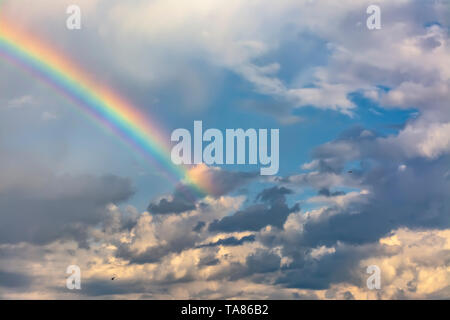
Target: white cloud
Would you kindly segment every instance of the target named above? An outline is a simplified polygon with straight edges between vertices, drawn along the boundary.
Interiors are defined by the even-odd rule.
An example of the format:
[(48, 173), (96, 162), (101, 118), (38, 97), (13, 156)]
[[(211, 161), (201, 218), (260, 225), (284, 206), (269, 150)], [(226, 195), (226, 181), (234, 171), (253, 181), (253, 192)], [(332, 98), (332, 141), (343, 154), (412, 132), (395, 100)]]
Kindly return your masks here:
[(390, 138), (379, 139), (380, 144), (389, 145), (401, 149), (409, 157), (422, 157), (430, 159), (434, 159), (444, 154), (448, 154), (450, 151), (450, 123), (431, 123), (417, 122), (407, 126), (396, 136), (388, 137)]

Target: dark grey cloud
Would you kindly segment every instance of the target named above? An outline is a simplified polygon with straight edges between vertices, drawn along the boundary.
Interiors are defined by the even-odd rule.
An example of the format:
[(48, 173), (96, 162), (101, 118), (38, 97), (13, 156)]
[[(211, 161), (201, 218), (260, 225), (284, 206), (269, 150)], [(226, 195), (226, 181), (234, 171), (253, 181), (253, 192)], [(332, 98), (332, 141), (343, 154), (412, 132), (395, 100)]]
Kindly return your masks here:
[(27, 287), (31, 284), (32, 280), (33, 279), (29, 276), (25, 274), (0, 270), (0, 287), (15, 288), (22, 288)]
[(210, 277), (211, 280), (221, 280), (225, 279), (231, 281), (235, 281), (246, 278), (257, 283), (270, 283), (270, 278), (266, 278), (266, 274), (276, 272), (280, 270), (281, 257), (269, 249), (257, 249), (256, 251), (247, 256), (244, 263), (231, 262), (228, 268), (221, 271)]
[(214, 266), (220, 264), (220, 259), (217, 258), (216, 255), (208, 255), (208, 256), (201, 258), (198, 264), (199, 267), (206, 266)]
[[(349, 206), (341, 209), (335, 215), (306, 224), (303, 241), (313, 246), (322, 244), (331, 245), (339, 241), (344, 241), (352, 243), (365, 243), (375, 241), (386, 234), (391, 230), (401, 227), (416, 228), (446, 228), (450, 226), (450, 217), (445, 213), (450, 211), (450, 200), (448, 196), (450, 189), (450, 182), (447, 178), (449, 155), (444, 155), (436, 159), (408, 158), (399, 158), (397, 153), (391, 153), (389, 148), (385, 151), (380, 145), (376, 148), (371, 148), (364, 142), (355, 142), (345, 141), (351, 144), (352, 148), (361, 150), (356, 157), (347, 160), (350, 161), (359, 161), (364, 164), (358, 174), (359, 183), (361, 187), (369, 189), (371, 193), (366, 196), (367, 201), (350, 204)], [(348, 156), (330, 147), (327, 157), (344, 158)], [(398, 169), (402, 165), (404, 169)]]
[(345, 192), (341, 191), (338, 191), (332, 192), (327, 188), (321, 188), (318, 192), (318, 194), (324, 196), (328, 197), (332, 197), (336, 196), (345, 195)]
[[(376, 245), (356, 246), (350, 246), (344, 245), (336, 249), (336, 252), (328, 254), (318, 259), (297, 260), (291, 265), (283, 270), (283, 273), (277, 278), (276, 283), (293, 288), (297, 288), (319, 290), (328, 289), (331, 284), (345, 282), (361, 287), (365, 285), (361, 281), (360, 275), (365, 272), (364, 268), (359, 267), (359, 263), (362, 259), (379, 254), (380, 249)], [(306, 248), (299, 245), (298, 245), (298, 249), (302, 250)]]
[(148, 211), (153, 214), (167, 214), (180, 213), (196, 209), (196, 203), (198, 198), (189, 187), (180, 184), (176, 188), (171, 199), (162, 198), (159, 202), (155, 203), (151, 203), (148, 207)]
[(231, 171), (220, 169), (221, 170), (214, 169), (210, 169), (204, 178), (205, 178), (212, 182), (211, 185), (211, 190), (207, 190), (211, 196), (218, 197), (231, 193), (237, 190), (243, 186), (256, 179), (260, 176), (258, 172), (249, 172)]
[(130, 180), (111, 175), (98, 177), (86, 175), (82, 176), (66, 176), (56, 177), (50, 176), (42, 180), (46, 182), (39, 188), (32, 187), (10, 188), (0, 191), (0, 243), (16, 243), (24, 241), (33, 243), (42, 244), (59, 239), (75, 239), (82, 243), (86, 240), (87, 227), (97, 225), (105, 217), (106, 207), (109, 203), (117, 203), (127, 200), (134, 192)]
[(198, 222), (196, 226), (193, 229), (193, 231), (197, 232), (201, 232), (202, 230), (206, 225), (207, 224), (203, 221), (199, 221), (201, 222)]
[(253, 235), (249, 235), (251, 236), (245, 236), (239, 239), (235, 237), (230, 237), (223, 239), (218, 240), (218, 241), (198, 246), (198, 248), (210, 247), (219, 246), (219, 245), (224, 246), (236, 246), (241, 245), (246, 242), (254, 242), (255, 240), (255, 236)]
[(274, 187), (266, 189), (262, 191), (257, 195), (256, 199), (258, 200), (258, 199), (264, 202), (274, 203), (283, 202), (285, 201), (285, 196), (293, 193), (293, 191), (288, 189), (284, 187), (280, 187), (274, 186)]
[(257, 231), (266, 226), (270, 225), (281, 228), (289, 215), (293, 212), (296, 212), (300, 210), (298, 203), (291, 208), (288, 207), (286, 203), (285, 195), (292, 193), (289, 189), (282, 187), (273, 187), (262, 191), (257, 197), (257, 198), (269, 203), (265, 204), (258, 204), (250, 206), (238, 212), (231, 216), (227, 216), (219, 220), (212, 222), (209, 227), (209, 231), (220, 231), (224, 232), (245, 231)]
[(260, 249), (254, 253), (247, 256), (246, 260), (247, 272), (250, 274), (259, 273), (263, 273), (276, 271), (280, 269), (280, 265), (281, 259), (279, 255), (269, 251)]
[(287, 217), (286, 213), (289, 211), (284, 209), (284, 213), (277, 210), (271, 210), (266, 205), (258, 204), (246, 208), (246, 209), (236, 212), (234, 215), (225, 217), (220, 220), (216, 220), (210, 224), (209, 231), (227, 232), (244, 231), (256, 231), (272, 223), (275, 217), (278, 217), (277, 226)]
[(165, 199), (161, 199), (158, 204), (153, 204), (153, 203), (149, 205), (147, 210), (152, 213), (156, 214), (179, 213), (185, 212), (188, 211), (193, 210), (197, 207), (194, 203), (178, 199), (170, 200)]

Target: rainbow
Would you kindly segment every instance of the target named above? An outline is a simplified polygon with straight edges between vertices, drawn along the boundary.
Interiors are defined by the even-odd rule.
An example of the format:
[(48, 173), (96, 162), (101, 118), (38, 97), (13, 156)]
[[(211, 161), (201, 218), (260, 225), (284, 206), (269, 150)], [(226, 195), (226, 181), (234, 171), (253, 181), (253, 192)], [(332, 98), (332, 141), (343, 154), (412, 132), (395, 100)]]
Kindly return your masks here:
[(31, 35), (26, 33), (14, 26), (3, 17), (0, 18), (0, 56), (30, 73), (32, 75), (49, 85), (74, 103), (84, 113), (89, 115), (97, 123), (111, 131), (123, 141), (159, 167), (165, 175), (176, 183), (182, 181), (186, 185), (192, 186), (196, 192), (207, 194), (198, 175), (190, 176), (189, 171), (186, 167), (176, 165), (171, 161), (169, 144), (164, 142), (169, 140), (162, 129), (152, 122), (147, 117), (124, 98), (120, 96), (113, 90), (96, 82), (78, 66), (69, 59)]

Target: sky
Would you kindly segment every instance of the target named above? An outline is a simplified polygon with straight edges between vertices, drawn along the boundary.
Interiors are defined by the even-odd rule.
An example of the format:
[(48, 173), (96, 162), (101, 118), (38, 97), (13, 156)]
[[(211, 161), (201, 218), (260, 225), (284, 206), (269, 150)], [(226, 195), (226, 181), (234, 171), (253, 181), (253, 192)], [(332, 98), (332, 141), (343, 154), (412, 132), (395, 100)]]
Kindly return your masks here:
[[(158, 125), (163, 142), (171, 146), (170, 133), (180, 127), (193, 132), (194, 121), (201, 120), (205, 129), (279, 129), (279, 173), (271, 176), (259, 175), (260, 165), (226, 165), (193, 167), (208, 187), (207, 194), (186, 194), (186, 181), (169, 179), (158, 163), (142, 155), (96, 121), (58, 91), (0, 55), (0, 299), (450, 299), (450, 0), (349, 1), (303, 0), (196, 0), (186, 1), (164, 0), (39, 0), (5, 0), (0, 2), (0, 26), (4, 18), (74, 63), (99, 86), (107, 87), (128, 101), (145, 118)], [(66, 7), (74, 4), (81, 8), (81, 30), (68, 30)], [(67, 266), (78, 265), (81, 271), (81, 290), (66, 288)], [(381, 8), (381, 29), (370, 30), (366, 25), (368, 6), (374, 4)], [(380, 268), (381, 288), (373, 290), (367, 287), (367, 267), (374, 265)]]

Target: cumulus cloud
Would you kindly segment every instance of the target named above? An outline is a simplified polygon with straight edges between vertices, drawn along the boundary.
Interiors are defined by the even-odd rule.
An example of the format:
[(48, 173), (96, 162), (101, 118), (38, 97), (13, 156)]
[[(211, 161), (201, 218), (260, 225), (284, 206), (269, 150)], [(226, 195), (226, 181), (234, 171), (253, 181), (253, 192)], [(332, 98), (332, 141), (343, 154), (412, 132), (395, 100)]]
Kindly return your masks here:
[(299, 211), (300, 209), (299, 205), (297, 204), (290, 208), (286, 204), (285, 194), (289, 194), (291, 191), (283, 187), (280, 188), (274, 187), (263, 191), (256, 197), (268, 202), (268, 204), (259, 204), (250, 206), (234, 214), (215, 221), (210, 224), (209, 229), (211, 231), (233, 232), (238, 231), (256, 231), (269, 225), (279, 227), (281, 227), (290, 213)]
[(239, 239), (235, 237), (230, 237), (223, 239), (221, 239), (215, 242), (204, 244), (199, 246), (200, 248), (205, 247), (224, 246), (237, 246), (242, 244), (245, 242), (251, 242), (255, 241), (255, 236), (253, 235), (249, 235), (251, 236), (245, 236)]
[[(209, 191), (208, 195), (188, 195), (186, 182), (181, 182), (172, 193), (152, 200), (146, 212), (114, 205), (129, 200), (135, 191), (129, 179), (111, 175), (56, 174), (48, 168), (25, 165), (17, 167), (18, 153), (2, 158), (0, 169), (0, 293), (2, 298), (66, 297), (193, 298), (320, 298), (328, 299), (397, 298), (449, 298), (450, 181), (449, 164), (450, 82), (448, 20), (444, 1), (382, 1), (382, 30), (373, 33), (364, 27), (365, 9), (370, 1), (264, 1), (256, 3), (245, 1), (136, 1), (132, 2), (95, 0), (78, 2), (91, 18), (84, 27), (90, 32), (80, 33), (85, 48), (94, 47), (99, 51), (80, 49), (77, 41), (62, 28), (66, 2), (55, 4), (47, 0), (31, 8), (26, 1), (9, 2), (2, 12), (14, 15), (37, 34), (72, 53), (105, 83), (121, 87), (149, 110), (156, 107), (147, 105), (158, 94), (177, 97), (186, 103), (177, 112), (191, 111), (196, 106), (206, 106), (226, 73), (231, 72), (250, 85), (252, 92), (272, 99), (259, 110), (276, 117), (284, 123), (294, 124), (299, 118), (291, 112), (304, 107), (338, 111), (356, 119), (359, 106), (352, 97), (362, 95), (382, 110), (414, 109), (418, 113), (393, 133), (385, 134), (360, 126), (344, 131), (339, 137), (314, 148), (309, 161), (287, 176), (267, 178), (259, 194), (236, 195), (237, 191), (253, 182), (262, 182), (256, 173), (232, 171), (200, 165), (190, 171), (194, 182)], [(1, 88), (6, 88), (0, 112), (18, 112), (45, 95), (40, 87), (25, 81), (12, 69), (2, 64)], [(78, 264), (82, 269), (86, 290), (71, 293), (60, 287), (68, 264)], [(378, 265), (382, 273), (382, 290), (370, 292), (365, 285), (367, 265)], [(302, 64), (294, 64), (284, 56), (293, 43), (310, 45), (312, 54), (302, 50)], [(15, 123), (2, 116), (1, 143)], [(119, 275), (117, 281), (111, 282), (111, 274)], [(201, 67), (194, 65), (198, 58), (203, 62)], [(18, 86), (33, 94), (18, 92)]]
[(216, 199), (209, 197), (203, 200), (205, 205), (200, 206), (196, 209), (179, 215), (151, 215), (147, 213), (140, 215), (133, 229), (131, 230), (132, 234), (124, 241), (117, 243), (118, 250), (117, 253), (118, 257), (129, 260), (132, 263), (143, 264), (141, 263), (159, 262), (163, 258), (174, 253), (179, 253), (195, 247), (208, 239), (209, 234), (205, 228), (198, 227), (199, 225), (205, 225), (216, 219), (221, 218), (240, 207), (244, 199), (225, 197)]
[(204, 206), (207, 204), (200, 200), (206, 196), (218, 198), (231, 193), (251, 182), (257, 180), (259, 174), (256, 172), (247, 172), (229, 171), (216, 167), (209, 167), (202, 164), (190, 169), (189, 174), (191, 181), (188, 183), (180, 183), (175, 187), (175, 191), (170, 196), (164, 196), (155, 202), (150, 203), (148, 207), (148, 211), (153, 214), (177, 214), (193, 210), (200, 206)]
[(155, 203), (151, 203), (148, 207), (148, 211), (154, 214), (180, 213), (196, 209), (196, 201), (198, 200), (194, 193), (190, 190), (188, 186), (182, 185), (178, 185), (172, 196), (169, 198), (163, 198)]

